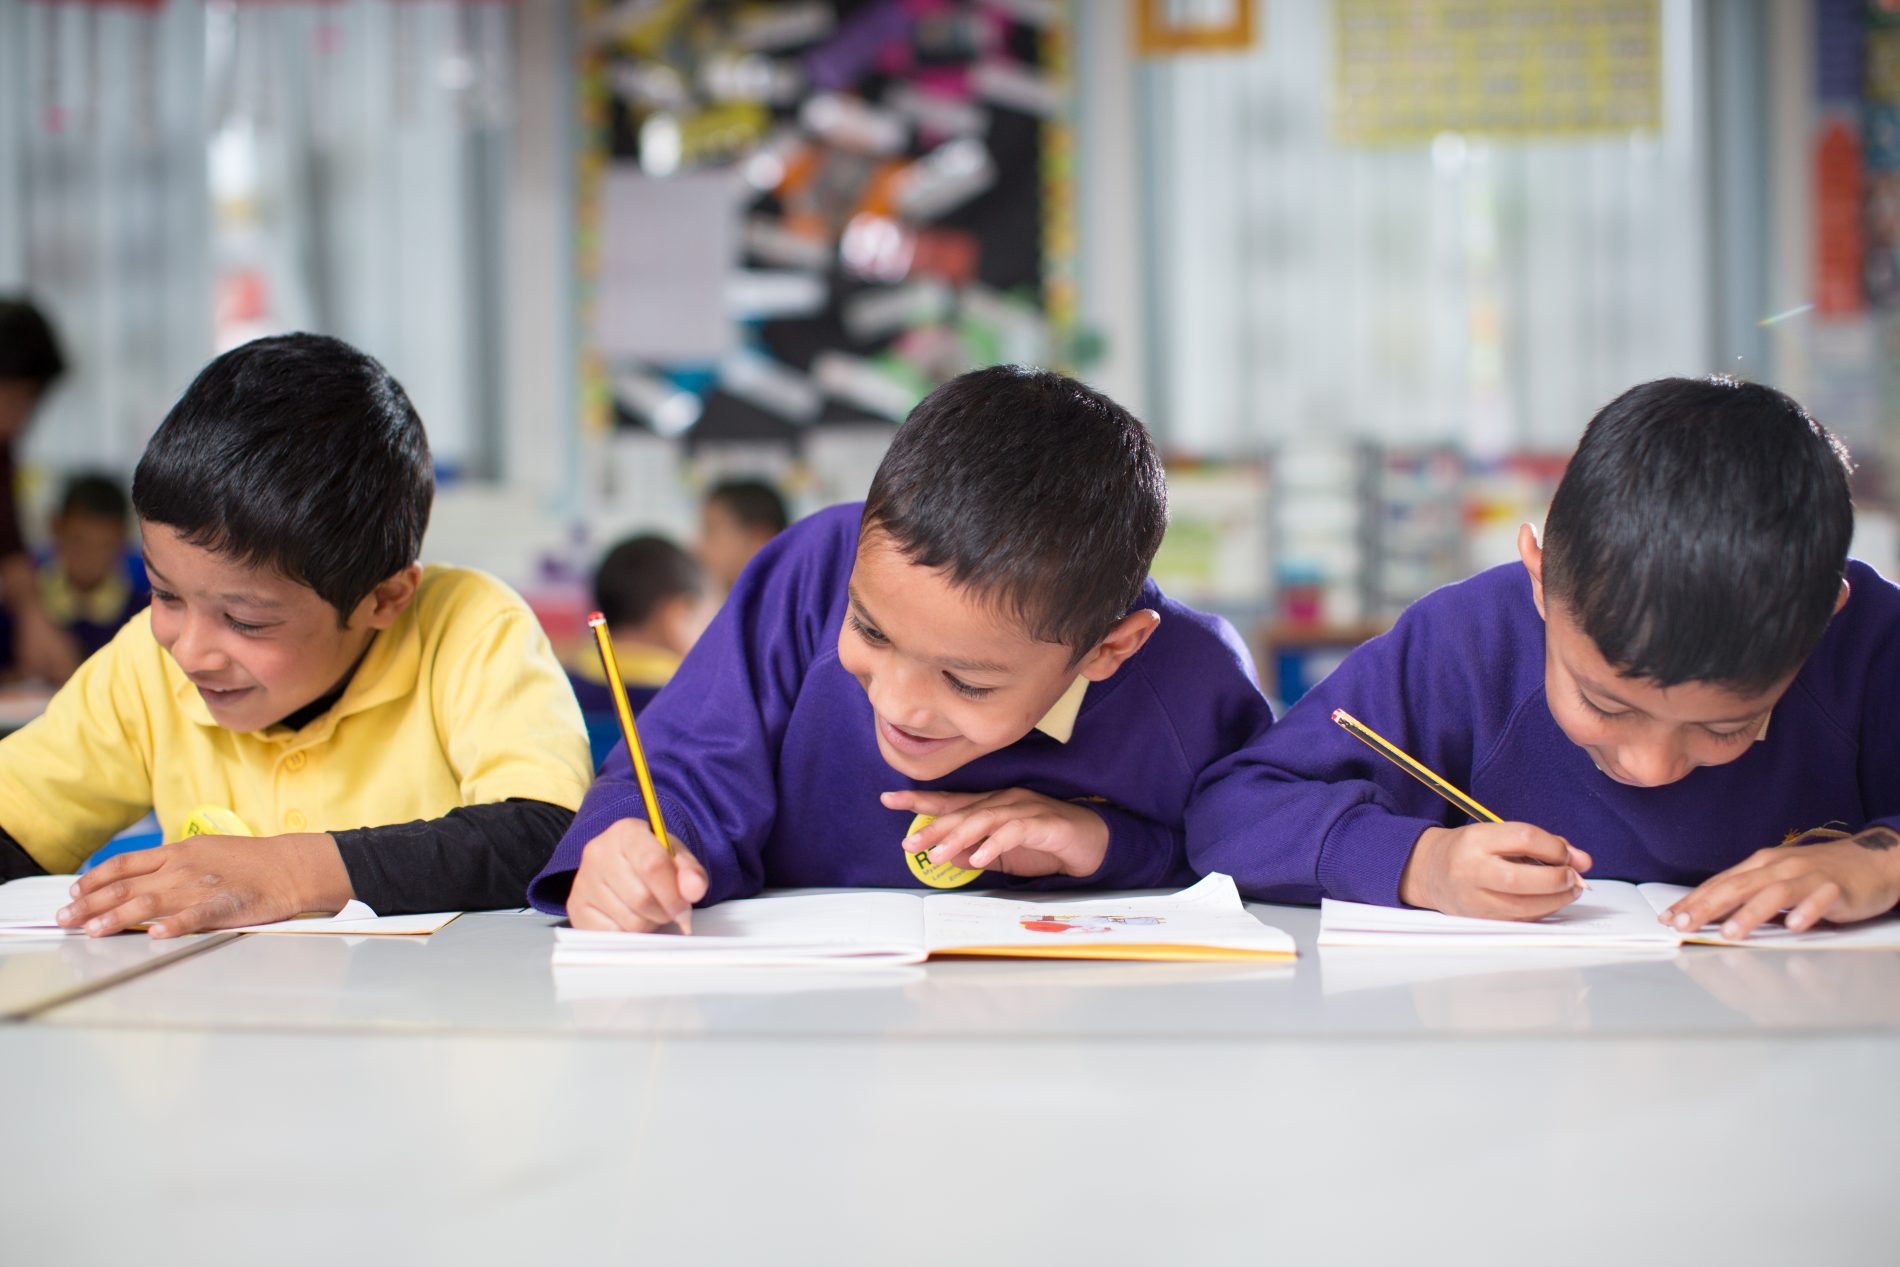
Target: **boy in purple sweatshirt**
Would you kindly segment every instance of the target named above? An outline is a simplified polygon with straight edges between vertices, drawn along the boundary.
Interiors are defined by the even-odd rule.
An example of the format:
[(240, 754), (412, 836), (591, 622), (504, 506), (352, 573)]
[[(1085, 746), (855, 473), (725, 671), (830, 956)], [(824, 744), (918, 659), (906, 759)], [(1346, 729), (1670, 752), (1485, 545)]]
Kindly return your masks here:
[[(1900, 592), (1868, 566), (1846, 558), (1853, 524), (1845, 449), (1782, 392), (1728, 380), (1663, 379), (1628, 390), (1594, 417), (1554, 497), (1541, 548), (1529, 525), (1519, 531), (1520, 558), (1416, 602), (1390, 632), (1363, 645), (1273, 728), (1214, 770), (1189, 816), (1190, 857), (1198, 870), (1225, 870), (1251, 896), (1308, 902), (1323, 896), (1494, 918), (1537, 919), (1575, 900), (1584, 875), (1699, 885), (1663, 917), (1680, 929), (1723, 920), (1726, 936), (1742, 937), (1786, 908), (1791, 928), (1879, 916), (1900, 902)], [(1342, 707), (1506, 820), (1473, 824), (1330, 721)]]
[(1160, 887), (1187, 882), (1182, 816), (1205, 767), (1264, 731), (1272, 720), (1243, 645), (1227, 623), (1168, 600), (1146, 575), (1167, 521), (1162, 467), (1145, 431), (1123, 408), (1077, 382), (1046, 371), (999, 367), (969, 373), (930, 393), (898, 432), (864, 502), (816, 513), (773, 540), (745, 570), (725, 606), (639, 724), (674, 858), (650, 831), (624, 744), (615, 748), (529, 898), (539, 910), (566, 913), (576, 927), (645, 930), (690, 923), (690, 909), (780, 886)]

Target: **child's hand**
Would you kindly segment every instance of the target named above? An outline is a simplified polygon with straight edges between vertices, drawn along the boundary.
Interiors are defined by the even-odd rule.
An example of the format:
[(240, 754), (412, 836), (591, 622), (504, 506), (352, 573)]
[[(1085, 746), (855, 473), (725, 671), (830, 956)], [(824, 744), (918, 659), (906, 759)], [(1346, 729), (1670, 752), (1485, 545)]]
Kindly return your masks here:
[(1707, 880), (1663, 913), (1661, 921), (1684, 932), (1722, 920), (1722, 937), (1741, 940), (1785, 909), (1787, 928), (1805, 932), (1823, 919), (1843, 924), (1884, 914), (1900, 903), (1900, 834), (1877, 826), (1848, 839), (1810, 845), (1762, 849), (1738, 865)]
[(1536, 920), (1567, 906), (1583, 892), (1581, 876), (1592, 864), (1589, 856), (1563, 839), (1528, 824), (1483, 822), (1453, 829), (1427, 828), (1415, 845), (1400, 881), (1399, 896), (1407, 904), (1461, 916), (1518, 920)]
[(928, 851), (933, 860), (1020, 876), (1059, 874), (1081, 877), (1093, 875), (1102, 865), (1110, 839), (1104, 818), (1086, 805), (1053, 799), (1019, 787), (991, 793), (907, 791), (883, 793), (884, 806), (935, 816), (935, 820), (903, 843), (906, 852)]
[(708, 878), (701, 864), (675, 839), (672, 858), (645, 822), (632, 819), (619, 819), (586, 844), (567, 904), (569, 922), (577, 929), (648, 932), (676, 923), (682, 933), (690, 933), (692, 905), (708, 893)]
[(333, 838), (321, 832), (262, 838), (205, 835), (114, 856), (80, 877), (73, 886), (74, 901), (56, 914), (61, 927), (83, 927), (89, 936), (105, 936), (145, 922), (154, 939), (286, 919), (309, 911), (338, 911), (354, 895)]

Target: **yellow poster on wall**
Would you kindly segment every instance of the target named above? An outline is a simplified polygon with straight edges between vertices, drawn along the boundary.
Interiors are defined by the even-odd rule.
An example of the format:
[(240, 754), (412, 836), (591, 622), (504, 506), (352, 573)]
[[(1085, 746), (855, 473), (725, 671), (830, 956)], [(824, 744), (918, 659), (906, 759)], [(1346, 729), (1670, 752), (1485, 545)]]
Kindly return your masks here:
[(1522, 138), (1656, 129), (1660, 126), (1660, 17), (1658, 0), (1335, 0), (1334, 135), (1342, 145), (1414, 144), (1446, 131)]

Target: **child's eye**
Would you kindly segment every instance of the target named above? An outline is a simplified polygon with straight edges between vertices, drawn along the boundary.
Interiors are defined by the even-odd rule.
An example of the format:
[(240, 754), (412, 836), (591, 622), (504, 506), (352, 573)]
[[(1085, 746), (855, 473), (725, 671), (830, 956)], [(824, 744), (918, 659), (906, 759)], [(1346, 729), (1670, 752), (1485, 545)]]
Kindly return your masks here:
[(962, 681), (952, 675), (945, 673), (945, 679), (953, 690), (968, 698), (975, 699), (981, 699), (993, 694), (995, 688), (989, 688), (977, 687)]
[(1752, 739), (1756, 729), (1749, 727), (1744, 727), (1735, 730), (1727, 731), (1720, 731), (1708, 730), (1707, 733), (1720, 742), (1731, 744), (1736, 744), (1745, 739)]
[(246, 623), (227, 615), (225, 619), (228, 627), (241, 634), (253, 635), (263, 632), (268, 626)]
[(868, 642), (874, 645), (886, 645), (888, 641), (887, 637), (878, 630), (862, 622), (854, 613), (850, 613), (847, 617), (849, 623), (854, 630)]
[(1612, 712), (1606, 710), (1597, 705), (1579, 690), (1576, 693), (1578, 701), (1595, 716), (1604, 720), (1618, 720), (1628, 715), (1626, 713)]
[(180, 601), (177, 594), (154, 587), (151, 591), (151, 597), (156, 601), (166, 603), (175, 603)]

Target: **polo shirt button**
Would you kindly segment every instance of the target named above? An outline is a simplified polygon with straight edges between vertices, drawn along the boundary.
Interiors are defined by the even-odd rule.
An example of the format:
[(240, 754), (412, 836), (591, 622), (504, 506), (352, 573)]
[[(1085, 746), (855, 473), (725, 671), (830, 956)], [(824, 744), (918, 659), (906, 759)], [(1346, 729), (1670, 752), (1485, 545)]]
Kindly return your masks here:
[(293, 809), (288, 812), (285, 817), (285, 824), (292, 831), (303, 831), (307, 825), (307, 819), (301, 811)]
[(302, 750), (288, 755), (285, 762), (287, 768), (294, 771), (303, 768), (307, 760), (306, 755)]

